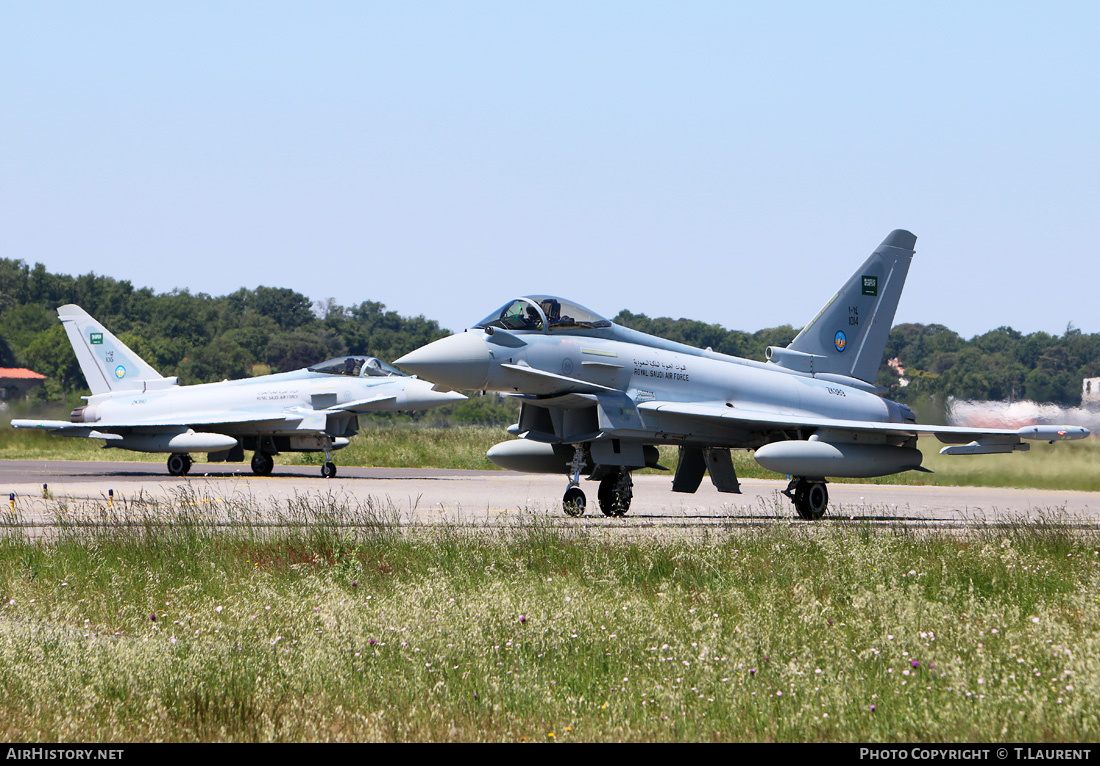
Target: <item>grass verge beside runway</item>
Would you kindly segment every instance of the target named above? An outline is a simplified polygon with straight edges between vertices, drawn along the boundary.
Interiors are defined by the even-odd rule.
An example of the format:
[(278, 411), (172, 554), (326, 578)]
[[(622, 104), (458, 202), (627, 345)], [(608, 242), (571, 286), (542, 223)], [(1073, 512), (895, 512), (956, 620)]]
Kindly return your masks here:
[[(295, 498), (273, 508), (213, 499), (183, 490), (170, 502), (135, 501), (104, 509), (106, 526), (83, 527), (59, 511), (60, 534), (50, 542), (27, 539), (19, 526), (0, 527), (0, 738), (7, 741), (468, 741), (733, 741), (1090, 742), (1100, 737), (1100, 635), (1100, 535), (1043, 520), (974, 528), (964, 538), (921, 529), (776, 522), (753, 530), (717, 528), (688, 535), (617, 539), (601, 528), (579, 528), (531, 514), (512, 527), (474, 530), (446, 524), (422, 529), (398, 526), (395, 510), (370, 499)], [(213, 526), (210, 503), (235, 526)]]
[[(1026, 487), (1088, 491), (1100, 491), (1100, 439), (1093, 437), (1080, 441), (1053, 444), (1031, 443), (1032, 450), (1004, 455), (939, 456), (940, 443), (932, 438), (921, 439), (919, 445), (925, 455), (924, 465), (934, 473), (909, 472), (870, 480), (860, 479), (861, 483), (954, 486)], [(491, 446), (510, 437), (500, 428), (472, 426), (439, 428), (410, 425), (372, 427), (367, 424), (348, 446), (336, 453), (337, 465), (421, 468), (494, 469), (484, 455)], [(77, 460), (128, 460), (164, 463), (164, 456), (102, 448), (99, 440), (52, 436), (41, 431), (0, 428), (0, 459)], [(737, 473), (742, 478), (782, 478), (756, 464), (749, 452), (736, 450), (732, 452)], [(276, 465), (320, 465), (324, 456), (314, 453), (287, 453), (276, 457)], [(678, 453), (675, 447), (661, 447), (661, 465), (675, 471)], [(199, 464), (206, 456), (194, 455)]]

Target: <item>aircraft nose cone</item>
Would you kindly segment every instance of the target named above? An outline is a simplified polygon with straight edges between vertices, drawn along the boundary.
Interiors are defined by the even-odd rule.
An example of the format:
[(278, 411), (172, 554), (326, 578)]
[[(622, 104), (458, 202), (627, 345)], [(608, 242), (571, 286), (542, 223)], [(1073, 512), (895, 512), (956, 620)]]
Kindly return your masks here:
[(463, 332), (428, 344), (396, 360), (394, 364), (411, 373), (435, 383), (454, 389), (482, 389), (486, 386), (489, 370), (490, 354), (481, 334), (477, 332)]

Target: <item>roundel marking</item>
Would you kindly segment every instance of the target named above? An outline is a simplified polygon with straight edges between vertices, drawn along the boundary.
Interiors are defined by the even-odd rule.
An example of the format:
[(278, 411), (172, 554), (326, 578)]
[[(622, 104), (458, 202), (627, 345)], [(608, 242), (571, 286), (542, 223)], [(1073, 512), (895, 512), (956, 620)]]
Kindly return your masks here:
[(846, 334), (842, 331), (838, 330), (834, 337), (834, 345), (838, 352), (842, 352), (845, 350), (847, 343)]
[(114, 373), (116, 378), (120, 379), (124, 377), (126, 373), (125, 366), (120, 365), (115, 368)]
[(562, 361), (562, 373), (568, 376), (572, 374), (574, 366), (572, 359), (567, 358)]

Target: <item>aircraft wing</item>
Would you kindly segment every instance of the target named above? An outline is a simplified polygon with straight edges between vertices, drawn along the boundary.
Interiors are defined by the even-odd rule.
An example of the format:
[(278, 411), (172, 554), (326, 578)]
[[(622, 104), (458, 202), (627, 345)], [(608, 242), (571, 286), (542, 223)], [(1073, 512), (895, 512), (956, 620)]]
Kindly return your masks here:
[(381, 395), (354, 401), (327, 408), (325, 411), (330, 413), (345, 412), (360, 413), (387, 409), (387, 405), (393, 405), (396, 401), (396, 395)]
[(499, 365), (519, 377), (525, 384), (524, 392), (542, 395), (551, 395), (571, 393), (580, 393), (595, 394), (609, 392), (615, 392), (615, 389), (575, 378), (548, 372), (524, 365), (506, 363)]
[(951, 445), (941, 450), (941, 454), (981, 454), (1011, 452), (1023, 439), (1049, 441), (1080, 439), (1089, 435), (1089, 430), (1083, 427), (1058, 425), (1033, 425), (1015, 429), (976, 429), (971, 427), (930, 425), (911, 423), (891, 423), (838, 419), (816, 416), (760, 411), (715, 404), (650, 401), (637, 404), (639, 410), (686, 417), (699, 420), (727, 423), (732, 426), (752, 431), (761, 431), (800, 428), (851, 433), (869, 433), (898, 436), (934, 435), (940, 442)]
[(38, 428), (71, 436), (82, 436), (94, 438), (110, 438), (107, 434), (113, 431), (141, 428), (160, 428), (252, 424), (268, 423), (273, 424), (282, 424), (299, 421), (303, 416), (299, 414), (276, 412), (259, 413), (251, 412), (235, 412), (222, 410), (203, 413), (194, 413), (185, 418), (169, 417), (158, 417), (125, 421), (101, 421), (90, 423), (74, 423), (69, 421), (49, 420), (17, 419), (11, 421), (12, 428)]
[(63, 435), (72, 437), (95, 438), (109, 440), (122, 440), (121, 435), (98, 431), (93, 424), (75, 423), (68, 421), (41, 420), (17, 419), (11, 421), (12, 428), (38, 428)]

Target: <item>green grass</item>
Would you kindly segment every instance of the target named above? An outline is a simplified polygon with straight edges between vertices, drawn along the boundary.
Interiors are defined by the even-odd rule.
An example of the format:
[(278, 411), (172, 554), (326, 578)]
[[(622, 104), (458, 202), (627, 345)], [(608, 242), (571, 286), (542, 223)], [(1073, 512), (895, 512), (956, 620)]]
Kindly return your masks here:
[[(645, 741), (1090, 742), (1100, 736), (1095, 700), (1100, 693), (1100, 535), (1069, 530), (1052, 521), (980, 527), (962, 537), (899, 526), (880, 531), (864, 525), (773, 524), (754, 530), (731, 528), (617, 541), (604, 530), (584, 531), (532, 513), (511, 529), (409, 528), (397, 526), (392, 508), (325, 497), (297, 498), (264, 508), (182, 492), (171, 502), (116, 504), (105, 527), (82, 527), (60, 510), (61, 532), (50, 542), (27, 539), (19, 527), (7, 527), (0, 541), (0, 739), (7, 741)], [(233, 528), (214, 526), (210, 507), (235, 520)], [(275, 517), (277, 528), (259, 524), (263, 515)]]
[[(1100, 491), (1100, 439), (1093, 437), (1084, 440), (1053, 444), (1031, 442), (1032, 450), (1003, 455), (941, 456), (937, 453), (943, 445), (931, 438), (921, 439), (918, 445), (925, 454), (924, 465), (934, 473), (911, 472), (858, 482), (885, 484), (1021, 487)], [(405, 424), (365, 427), (345, 448), (336, 453), (337, 465), (423, 468), (496, 469), (484, 456), (489, 447), (510, 437), (502, 429), (488, 426), (428, 427)], [(58, 437), (40, 431), (0, 428), (0, 459), (79, 460), (131, 460), (163, 463), (162, 456), (102, 448), (99, 440)], [(740, 478), (783, 478), (756, 465), (750, 452), (734, 450), (734, 465)], [(288, 453), (275, 457), (278, 465), (319, 465), (323, 457), (316, 453)], [(661, 447), (661, 464), (673, 471), (677, 463), (676, 447)], [(195, 455), (200, 463), (206, 458)]]

